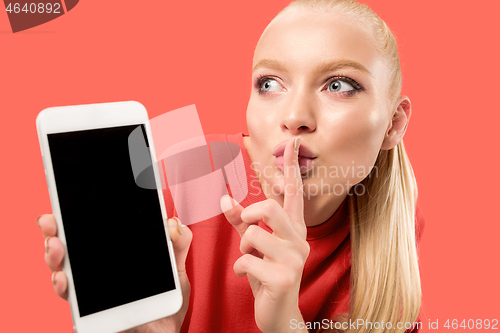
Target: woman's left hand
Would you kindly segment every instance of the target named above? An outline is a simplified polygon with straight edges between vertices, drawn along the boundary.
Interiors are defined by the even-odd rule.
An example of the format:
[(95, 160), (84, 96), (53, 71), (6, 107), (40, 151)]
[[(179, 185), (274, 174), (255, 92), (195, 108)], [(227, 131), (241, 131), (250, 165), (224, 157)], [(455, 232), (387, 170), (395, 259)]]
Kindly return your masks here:
[[(294, 150), (295, 140), (291, 140), (286, 146), (284, 156), (284, 203), (282, 208), (277, 201), (270, 199), (256, 203), (244, 208), (228, 196), (221, 198), (221, 206), (227, 219), (241, 235), (240, 250), (243, 254), (235, 263), (233, 267), (236, 274), (240, 277), (247, 275), (255, 300), (255, 316), (256, 324), (262, 332), (285, 332), (298, 331), (291, 328), (303, 321), (298, 305), (299, 289), (304, 266), (310, 250), (306, 238), (307, 230), (304, 221), (302, 183), (298, 161), (298, 152)], [(272, 234), (257, 225), (261, 219), (273, 230)]]

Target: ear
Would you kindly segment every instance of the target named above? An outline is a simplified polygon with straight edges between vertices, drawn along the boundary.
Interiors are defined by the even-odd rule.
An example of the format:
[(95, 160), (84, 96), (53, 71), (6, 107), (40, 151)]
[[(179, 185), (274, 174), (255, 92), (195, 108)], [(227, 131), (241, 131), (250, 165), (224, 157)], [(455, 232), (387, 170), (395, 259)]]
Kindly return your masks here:
[(407, 96), (400, 96), (396, 104), (396, 108), (393, 114), (391, 121), (387, 130), (385, 134), (383, 142), (381, 148), (383, 150), (389, 150), (393, 148), (402, 140), (407, 128), (411, 115), (411, 102)]

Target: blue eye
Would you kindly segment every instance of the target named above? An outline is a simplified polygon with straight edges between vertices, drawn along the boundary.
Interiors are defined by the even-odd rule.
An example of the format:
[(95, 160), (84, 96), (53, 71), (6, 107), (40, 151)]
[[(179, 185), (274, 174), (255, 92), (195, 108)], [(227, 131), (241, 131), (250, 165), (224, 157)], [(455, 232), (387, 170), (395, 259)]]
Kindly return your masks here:
[(334, 92), (346, 92), (356, 90), (352, 85), (344, 81), (340, 80), (333, 80), (328, 86), (328, 90)]
[(261, 82), (260, 86), (260, 90), (266, 92), (273, 91), (277, 91), (281, 90), (281, 86), (276, 80), (268, 78)]

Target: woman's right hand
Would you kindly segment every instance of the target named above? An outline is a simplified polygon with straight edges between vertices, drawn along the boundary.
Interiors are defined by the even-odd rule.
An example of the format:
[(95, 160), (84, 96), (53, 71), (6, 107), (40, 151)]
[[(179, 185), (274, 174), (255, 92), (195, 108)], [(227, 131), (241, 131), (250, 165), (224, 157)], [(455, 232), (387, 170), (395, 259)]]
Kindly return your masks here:
[[(183, 304), (179, 312), (171, 316), (130, 329), (125, 333), (145, 333), (168, 332), (179, 332), (188, 308), (190, 292), (190, 285), (188, 277), (186, 273), (185, 264), (186, 257), (192, 240), (192, 233), (190, 229), (185, 226), (180, 226), (180, 221), (176, 218), (168, 220), (169, 233), (172, 240), (183, 297)], [(56, 294), (67, 301), (67, 288), (68, 284), (66, 275), (62, 270), (62, 266), (64, 255), (64, 248), (62, 243), (57, 236), (57, 224), (52, 214), (47, 214), (37, 217), (37, 223), (42, 231), (45, 242), (45, 261), (52, 272), (52, 281)]]

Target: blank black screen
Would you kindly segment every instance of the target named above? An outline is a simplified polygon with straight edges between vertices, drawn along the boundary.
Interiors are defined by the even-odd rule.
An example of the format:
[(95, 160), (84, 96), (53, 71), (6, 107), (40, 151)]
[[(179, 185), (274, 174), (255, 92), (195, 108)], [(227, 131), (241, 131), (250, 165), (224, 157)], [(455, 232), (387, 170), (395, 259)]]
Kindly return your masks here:
[(144, 189), (136, 185), (129, 156), (128, 137), (133, 130), (141, 126), (144, 134), (144, 125), (126, 126), (50, 134), (48, 138), (66, 240), (80, 314), (81, 317), (97, 312), (175, 289), (157, 189)]

